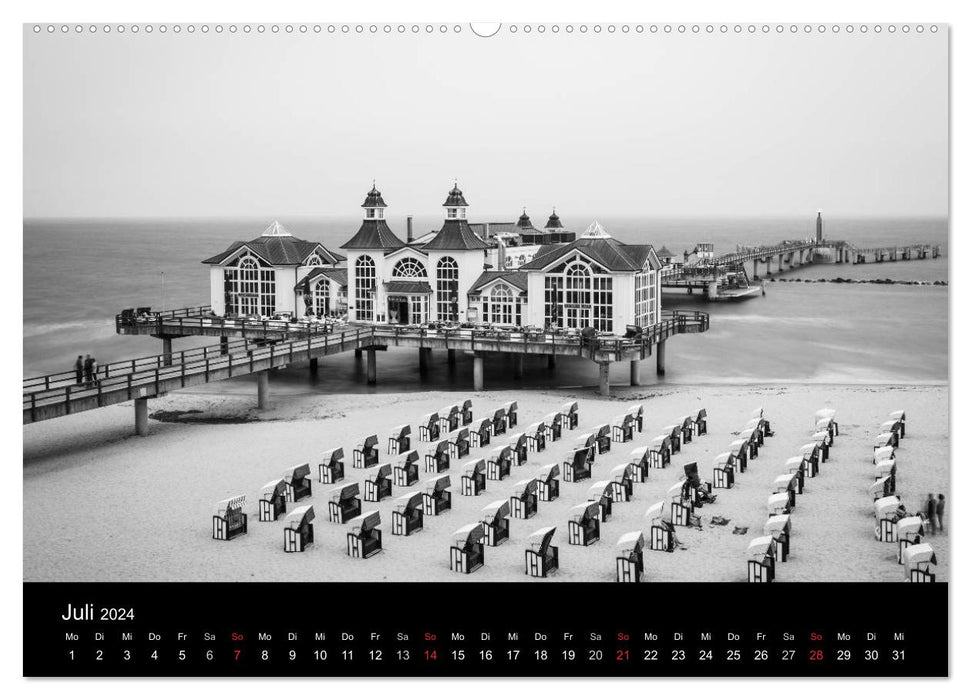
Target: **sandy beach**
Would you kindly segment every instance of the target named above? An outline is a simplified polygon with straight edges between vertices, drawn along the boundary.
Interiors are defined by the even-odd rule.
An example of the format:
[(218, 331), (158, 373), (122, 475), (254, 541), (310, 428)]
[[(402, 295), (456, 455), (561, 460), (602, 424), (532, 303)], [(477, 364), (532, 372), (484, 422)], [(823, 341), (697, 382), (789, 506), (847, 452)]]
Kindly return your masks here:
[[(645, 581), (745, 581), (747, 543), (762, 532), (772, 481), (811, 434), (813, 412), (822, 407), (836, 408), (841, 433), (817, 478), (808, 480), (794, 512), (790, 560), (777, 566), (777, 581), (900, 581), (904, 575), (896, 560), (896, 545), (876, 541), (873, 537), (871, 444), (880, 424), (894, 408), (907, 411), (907, 433), (897, 453), (897, 493), (911, 512), (921, 509), (928, 492), (949, 493), (948, 387), (944, 386), (697, 386), (617, 388), (617, 395), (605, 400), (590, 390), (564, 391), (436, 392), (367, 395), (275, 394), (271, 410), (256, 412), (254, 395), (241, 383), (228, 383), (221, 391), (180, 392), (151, 403), (151, 412), (191, 412), (175, 422), (152, 420), (149, 438), (132, 436), (132, 406), (124, 404), (24, 427), (24, 576), (27, 581), (525, 581), (523, 554), (528, 534), (544, 526), (557, 526), (553, 543), (559, 547), (560, 568), (550, 580), (613, 581), (617, 538), (632, 530), (650, 531), (643, 514), (681, 477), (684, 463), (698, 461), (703, 479), (711, 480), (711, 458), (725, 450), (756, 408), (763, 407), (775, 433), (731, 490), (717, 490), (718, 501), (699, 510), (704, 529), (677, 528), (686, 550), (645, 553)], [(347, 455), (346, 483), (363, 480), (363, 472), (351, 467), (350, 451), (359, 439), (376, 432), (380, 441), (380, 462), (399, 460), (386, 454), (387, 437), (393, 427), (470, 397), (476, 417), (486, 416), (506, 401), (519, 401), (519, 430), (537, 421), (569, 399), (579, 400), (581, 426), (513, 470), (510, 479), (488, 482), (479, 497), (462, 497), (459, 487), (462, 459), (452, 465), (452, 510), (438, 517), (426, 516), (423, 531), (409, 537), (391, 536), (392, 498), (363, 507), (381, 511), (385, 552), (367, 560), (350, 559), (344, 550), (347, 526), (327, 522), (327, 485), (317, 482), (317, 463), (324, 450), (341, 446)], [(477, 520), (482, 506), (509, 497), (517, 480), (534, 476), (542, 466), (567, 459), (577, 435), (611, 419), (636, 402), (645, 404), (645, 431), (596, 459), (592, 479), (576, 484), (561, 481), (560, 499), (540, 506), (531, 520), (511, 520), (509, 541), (485, 552), (485, 566), (469, 577), (448, 571), (450, 533)], [(586, 499), (587, 488), (676, 419), (704, 407), (708, 413), (708, 433), (685, 446), (666, 470), (652, 470), (646, 483), (635, 484), (632, 502), (614, 504), (612, 518), (602, 525), (601, 541), (587, 548), (567, 544), (567, 510)], [(302, 555), (283, 552), (283, 521), (259, 523), (256, 513), (260, 487), (290, 466), (311, 462), (314, 495), (300, 503), (316, 506), (315, 541)], [(250, 534), (227, 543), (211, 539), (211, 514), (216, 500), (246, 494)], [(939, 580), (949, 579), (950, 535), (926, 537), (937, 551)], [(498, 436), (489, 447), (471, 450), (468, 460), (483, 457), (506, 437)], [(428, 475), (422, 470), (417, 486), (395, 487), (393, 497), (418, 488)], [(419, 443), (415, 433), (413, 444), (423, 456), (430, 443)], [(712, 525), (713, 515), (729, 520), (726, 525)]]

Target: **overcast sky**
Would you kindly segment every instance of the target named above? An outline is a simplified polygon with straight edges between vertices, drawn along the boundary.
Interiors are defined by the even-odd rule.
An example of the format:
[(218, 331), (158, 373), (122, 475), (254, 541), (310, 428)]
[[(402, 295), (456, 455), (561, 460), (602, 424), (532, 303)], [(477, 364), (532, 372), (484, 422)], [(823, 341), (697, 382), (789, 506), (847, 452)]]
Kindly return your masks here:
[(436, 213), (456, 176), (472, 207), (470, 217), (514, 214), (524, 205), (540, 220), (552, 206), (592, 215), (709, 216), (798, 215), (821, 209), (831, 215), (945, 216), (948, 208), (948, 55), (946, 34), (757, 34), (699, 35), (502, 33), (490, 39), (477, 38), (466, 28), (460, 35), (270, 34), (49, 34), (25, 31), (25, 216), (239, 216), (356, 215), (373, 178), (396, 215)]

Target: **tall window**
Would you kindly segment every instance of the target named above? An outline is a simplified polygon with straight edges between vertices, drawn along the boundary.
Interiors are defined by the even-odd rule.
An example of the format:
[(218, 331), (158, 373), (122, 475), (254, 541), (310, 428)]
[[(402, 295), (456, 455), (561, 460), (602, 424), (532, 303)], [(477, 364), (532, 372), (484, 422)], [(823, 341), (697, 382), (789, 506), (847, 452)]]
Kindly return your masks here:
[(366, 255), (358, 258), (355, 264), (355, 296), (356, 318), (359, 321), (373, 322), (374, 306), (374, 298), (376, 283), (376, 271), (375, 264), (372, 258)]
[(330, 313), (330, 281), (326, 278), (320, 280), (314, 285), (313, 294), (314, 311), (317, 316), (324, 316)]
[(657, 272), (653, 270), (639, 272), (635, 277), (635, 323), (642, 327), (648, 327), (658, 322), (657, 293)]
[(452, 257), (444, 257), (438, 262), (437, 269), (436, 294), (437, 308), (437, 320), (442, 321), (458, 321), (458, 265)]
[(521, 325), (521, 300), (510, 287), (504, 284), (498, 284), (492, 289), (487, 306), (482, 307), (491, 312), (491, 322), (495, 324), (508, 325)]
[(404, 258), (397, 263), (393, 268), (392, 277), (401, 278), (427, 278), (427, 273), (425, 267), (421, 262), (413, 258)]
[(273, 268), (263, 268), (255, 257), (247, 254), (238, 259), (234, 266), (227, 268), (225, 278), (227, 302), (227, 310), (231, 313), (239, 315), (272, 315), (275, 311), (275, 274)]
[(612, 277), (607, 271), (597, 266), (588, 264), (578, 257), (564, 265), (547, 273), (545, 280), (544, 316), (546, 325), (580, 329), (591, 326), (599, 332), (613, 333), (613, 310)]

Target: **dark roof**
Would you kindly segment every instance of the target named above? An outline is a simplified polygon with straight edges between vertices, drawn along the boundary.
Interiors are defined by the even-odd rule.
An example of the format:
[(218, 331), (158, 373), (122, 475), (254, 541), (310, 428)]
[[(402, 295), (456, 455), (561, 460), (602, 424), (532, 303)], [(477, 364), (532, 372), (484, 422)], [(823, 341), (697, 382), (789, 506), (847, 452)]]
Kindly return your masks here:
[(361, 206), (364, 208), (388, 207), (384, 201), (380, 192), (379, 192), (374, 185), (371, 190), (367, 194), (365, 201)]
[(585, 238), (581, 237), (571, 243), (559, 245), (542, 246), (533, 260), (520, 267), (524, 270), (536, 270), (541, 269), (571, 252), (578, 251), (590, 258), (610, 271), (638, 271), (642, 269), (653, 248), (651, 245), (627, 245), (610, 238)]
[(659, 258), (673, 258), (674, 256), (664, 245), (658, 250), (656, 251)]
[(473, 284), (468, 291), (470, 294), (478, 292), (481, 288), (498, 279), (500, 279), (525, 292), (527, 289), (527, 282), (528, 278), (526, 274), (517, 270), (513, 271), (496, 271), (484, 271)]
[(297, 283), (296, 288), (300, 288), (308, 282), (313, 282), (317, 277), (324, 276), (336, 281), (341, 286), (347, 286), (347, 269), (344, 267), (339, 268), (327, 267), (315, 267)]
[(422, 246), (427, 250), (481, 250), (489, 247), (482, 239), (475, 235), (465, 219), (446, 220), (436, 236)]
[(554, 209), (549, 218), (546, 224), (545, 228), (549, 229), (554, 228), (563, 228), (561, 221)]
[(429, 282), (405, 281), (390, 281), (384, 284), (387, 294), (431, 294), (432, 290)]
[(391, 230), (385, 220), (381, 219), (372, 220), (368, 219), (363, 221), (358, 231), (351, 239), (340, 247), (343, 249), (380, 250), (394, 250), (402, 247), (406, 244), (398, 238)]
[(235, 241), (222, 253), (204, 260), (202, 264), (218, 264), (244, 247), (248, 248), (256, 255), (271, 265), (299, 265), (317, 248), (321, 248), (321, 256), (325, 262), (335, 263), (345, 258), (330, 251), (319, 243), (296, 238), (277, 222), (273, 222), (260, 237), (250, 241)]
[(446, 200), (443, 206), (448, 207), (465, 207), (469, 206), (464, 197), (462, 191), (458, 188), (456, 183), (454, 187), (450, 191)]
[(524, 208), (523, 214), (520, 216), (516, 225), (520, 228), (534, 228), (529, 217)]

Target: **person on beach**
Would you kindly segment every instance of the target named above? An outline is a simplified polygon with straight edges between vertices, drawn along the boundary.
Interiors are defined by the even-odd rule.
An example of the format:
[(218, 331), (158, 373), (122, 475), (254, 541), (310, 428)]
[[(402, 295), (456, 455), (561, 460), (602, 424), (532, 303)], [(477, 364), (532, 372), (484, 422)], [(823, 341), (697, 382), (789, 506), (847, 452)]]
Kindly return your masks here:
[(83, 382), (84, 364), (83, 356), (79, 354), (75, 363), (76, 383), (80, 385)]
[(936, 510), (936, 523), (942, 534), (944, 533), (945, 499), (943, 494), (938, 494)]
[(930, 534), (936, 534), (937, 504), (933, 494), (929, 492), (926, 508), (927, 519), (929, 523), (930, 530)]
[(92, 381), (92, 375), (93, 363), (94, 361), (90, 355), (86, 355), (83, 365), (84, 369), (84, 379), (86, 384), (90, 385)]

